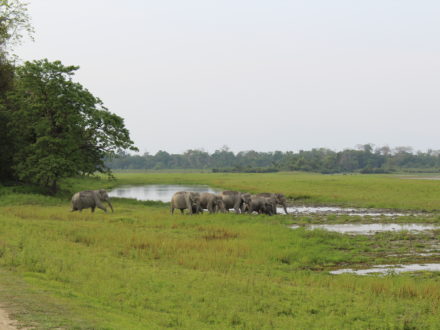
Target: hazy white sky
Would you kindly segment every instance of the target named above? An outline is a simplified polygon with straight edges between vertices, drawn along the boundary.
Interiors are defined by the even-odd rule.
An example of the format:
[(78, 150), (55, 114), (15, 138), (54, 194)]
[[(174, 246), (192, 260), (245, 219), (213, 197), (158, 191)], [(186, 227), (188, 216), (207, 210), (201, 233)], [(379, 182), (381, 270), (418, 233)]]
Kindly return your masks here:
[(24, 61), (45, 58), (81, 67), (76, 79), (102, 100), (109, 110), (123, 117), (133, 139), (141, 152), (154, 153), (161, 149), (170, 152), (181, 152), (191, 148), (202, 148), (211, 152), (226, 144), (235, 151), (255, 149), (261, 151), (310, 149), (314, 147), (324, 147), (336, 150), (370, 142), (378, 146), (412, 146), (419, 150), (439, 149), (440, 103), (440, 1), (386, 0), (355, 1), (351, 0), (274, 0), (162, 0), (158, 1), (122, 0), (33, 0), (28, 7), (36, 31), (35, 42), (27, 41), (15, 51)]

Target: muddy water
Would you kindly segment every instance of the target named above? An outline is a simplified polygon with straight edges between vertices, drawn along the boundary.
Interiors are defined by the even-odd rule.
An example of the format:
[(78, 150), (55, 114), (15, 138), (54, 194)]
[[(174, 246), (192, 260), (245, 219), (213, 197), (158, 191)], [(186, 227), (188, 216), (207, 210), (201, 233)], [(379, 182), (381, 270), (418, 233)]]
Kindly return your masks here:
[(354, 269), (342, 269), (329, 272), (336, 275), (340, 274), (349, 273), (360, 275), (377, 274), (387, 274), (407, 272), (422, 271), (440, 271), (440, 264), (436, 263), (430, 263), (428, 264), (420, 264), (398, 265), (381, 265), (373, 266), (372, 268), (368, 269), (352, 270)]
[(166, 202), (170, 202), (173, 194), (179, 191), (190, 191), (202, 193), (203, 192), (218, 193), (222, 190), (218, 190), (202, 185), (145, 185), (143, 186), (122, 186), (114, 189), (109, 192), (109, 197), (131, 198), (140, 200), (144, 201), (148, 200)]
[[(343, 215), (358, 216), (369, 216), (374, 217), (385, 216), (390, 217), (403, 216), (408, 214), (394, 212), (376, 211), (372, 211), (365, 209), (348, 208), (332, 207), (325, 207), (321, 206), (317, 207), (311, 206), (296, 206), (292, 207), (288, 207), (287, 209), (289, 213), (296, 214), (331, 214)], [(281, 214), (282, 209), (277, 209)]]
[[(305, 228), (313, 230), (314, 229), (322, 229), (347, 234), (370, 235), (374, 235), (375, 233), (389, 231), (403, 231), (418, 232), (431, 230), (440, 228), (439, 226), (428, 224), (387, 224), (376, 223), (372, 224), (335, 224), (329, 225), (325, 224), (309, 225), (305, 226)], [(295, 230), (301, 226), (294, 225), (290, 227)]]

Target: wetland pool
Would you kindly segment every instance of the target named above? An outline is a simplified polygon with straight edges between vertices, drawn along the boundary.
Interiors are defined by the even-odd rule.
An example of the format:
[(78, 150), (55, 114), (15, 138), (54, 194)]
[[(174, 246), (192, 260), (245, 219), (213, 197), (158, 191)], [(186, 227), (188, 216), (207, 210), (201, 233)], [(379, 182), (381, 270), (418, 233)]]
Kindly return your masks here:
[(122, 186), (114, 189), (109, 192), (109, 197), (127, 198), (131, 198), (144, 201), (150, 200), (153, 201), (169, 202), (174, 194), (175, 193), (181, 191), (190, 191), (202, 193), (204, 192), (215, 193), (219, 193), (223, 190), (218, 189), (214, 189), (208, 186), (204, 185), (144, 185), (140, 186)]
[(440, 229), (440, 227), (436, 225), (428, 224), (422, 224), (408, 223), (404, 224), (390, 223), (374, 223), (372, 224), (325, 224), (307, 225), (303, 226), (295, 225), (290, 226), (290, 228), (295, 229), (302, 227), (304, 227), (311, 230), (316, 229), (322, 229), (336, 232), (345, 234), (362, 235), (373, 235), (380, 232), (395, 231), (402, 231), (419, 232)]
[(376, 265), (371, 268), (367, 269), (360, 269), (356, 270), (350, 269), (342, 269), (331, 271), (328, 273), (335, 275), (343, 274), (347, 273), (359, 275), (372, 275), (377, 274), (381, 275), (392, 274), (396, 274), (405, 272), (428, 271), (440, 271), (440, 263), (427, 263), (425, 264), (418, 264), (396, 265)]

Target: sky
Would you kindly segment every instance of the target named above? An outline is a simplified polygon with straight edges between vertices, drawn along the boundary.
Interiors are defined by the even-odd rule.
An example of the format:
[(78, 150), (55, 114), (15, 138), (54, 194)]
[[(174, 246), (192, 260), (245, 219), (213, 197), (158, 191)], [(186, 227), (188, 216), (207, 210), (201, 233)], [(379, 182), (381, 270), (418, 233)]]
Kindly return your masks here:
[(439, 131), (440, 119), (440, 1), (384, 0), (355, 1), (351, 0), (184, 0), (124, 0), (31, 0), (28, 6), (32, 24), (35, 29), (35, 41), (25, 40), (14, 52), (23, 60), (50, 59), (61, 60), (63, 64), (80, 66), (75, 79), (101, 99), (109, 110), (124, 118), (133, 140), (141, 153), (148, 152), (154, 154), (160, 149), (177, 154), (189, 149), (202, 149), (212, 152), (226, 145), (233, 151), (296, 151), (322, 147), (334, 150), (341, 150), (368, 143), (378, 146), (412, 146), (417, 150), (440, 149)]

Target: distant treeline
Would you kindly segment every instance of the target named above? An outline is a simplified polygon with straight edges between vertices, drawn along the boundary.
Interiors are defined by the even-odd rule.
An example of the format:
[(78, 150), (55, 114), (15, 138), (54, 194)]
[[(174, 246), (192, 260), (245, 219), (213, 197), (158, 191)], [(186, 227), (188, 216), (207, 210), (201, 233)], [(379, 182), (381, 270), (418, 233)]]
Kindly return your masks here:
[(358, 172), (365, 173), (388, 173), (398, 170), (407, 169), (423, 171), (440, 171), (440, 151), (429, 150), (425, 152), (418, 151), (414, 152), (411, 147), (397, 147), (392, 149), (387, 146), (375, 148), (372, 144), (359, 145), (356, 149), (346, 149), (342, 151), (335, 151), (324, 148), (314, 149), (307, 151), (302, 150), (298, 152), (289, 151), (285, 152), (278, 151), (270, 152), (245, 151), (234, 153), (226, 147), (211, 153), (201, 150), (189, 150), (181, 154), (171, 154), (165, 151), (158, 151), (154, 156), (147, 153), (143, 155), (132, 155), (125, 153), (120, 153), (118, 157), (111, 160), (107, 160), (106, 165), (112, 169), (210, 169), (214, 172), (265, 172), (288, 171), (302, 171), (326, 173)]

